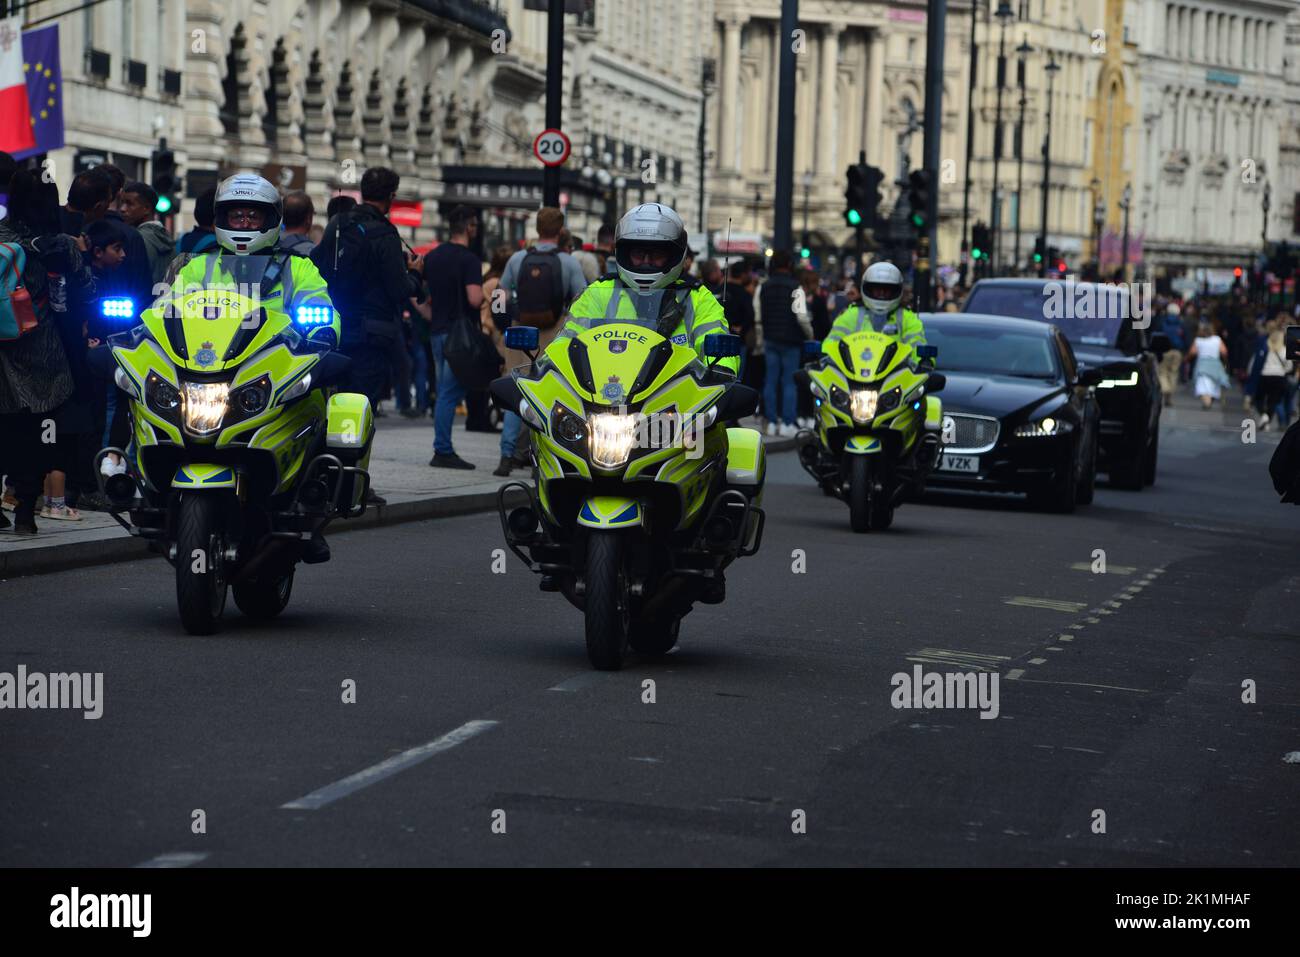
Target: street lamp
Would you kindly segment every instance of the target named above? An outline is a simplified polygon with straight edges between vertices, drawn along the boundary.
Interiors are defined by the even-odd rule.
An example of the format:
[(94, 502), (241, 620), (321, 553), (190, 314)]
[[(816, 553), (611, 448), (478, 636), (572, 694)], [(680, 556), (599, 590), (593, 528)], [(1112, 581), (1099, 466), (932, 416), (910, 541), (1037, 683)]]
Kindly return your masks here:
[(980, 5), (978, 0), (971, 0), (970, 49), (970, 68), (968, 88), (967, 117), (967, 129), (961, 241), (961, 258), (959, 284), (965, 288), (967, 280), (968, 262), (970, 245), (969, 240), (969, 219), (972, 159), (974, 150), (974, 124), (975, 117), (974, 104), (975, 90), (978, 82), (977, 63), (978, 48), (976, 42), (977, 12)]
[(1094, 197), (1094, 244), (1095, 278), (1101, 280), (1101, 239), (1107, 211), (1107, 205), (1101, 191), (1101, 181), (1094, 178), (1090, 184)]
[(1017, 176), (1015, 229), (1015, 240), (1013, 268), (1017, 273), (1020, 269), (1023, 175), (1024, 164), (1023, 147), (1025, 112), (1027, 100), (1026, 91), (1026, 61), (1033, 48), (1027, 43), (1027, 34), (1016, 50), (1018, 61), (1019, 114), (1015, 147), (1018, 167)]
[(1049, 50), (1049, 60), (1044, 69), (1048, 79), (1048, 88), (1046, 102), (1046, 123), (1045, 136), (1042, 150), (1043, 158), (1042, 203), (1040, 240), (1043, 256), (1039, 271), (1040, 278), (1045, 278), (1048, 266), (1047, 246), (1049, 191), (1051, 168), (1051, 149), (1052, 103), (1055, 74), (1061, 69), (1054, 59), (1054, 55)]
[(991, 246), (992, 272), (996, 276), (999, 263), (1000, 225), (999, 169), (1003, 143), (1002, 114), (1003, 93), (1006, 85), (1006, 66), (1005, 43), (1008, 22), (1015, 17), (1008, 0), (1002, 0), (995, 12), (1001, 26), (996, 74), (997, 90), (995, 117), (993, 182), (992, 197), (993, 207), (991, 220), (992, 224), (992, 237)]
[(1121, 281), (1127, 281), (1128, 277), (1127, 269), (1128, 265), (1129, 234), (1129, 220), (1132, 195), (1132, 189), (1131, 184), (1126, 184), (1119, 203), (1120, 207), (1123, 211), (1123, 233), (1121, 267)]

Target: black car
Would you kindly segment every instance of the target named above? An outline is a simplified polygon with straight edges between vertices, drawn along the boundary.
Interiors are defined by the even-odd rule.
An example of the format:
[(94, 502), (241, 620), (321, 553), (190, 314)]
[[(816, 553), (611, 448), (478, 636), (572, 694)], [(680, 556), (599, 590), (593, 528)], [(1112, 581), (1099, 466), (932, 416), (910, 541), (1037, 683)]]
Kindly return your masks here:
[(963, 306), (963, 313), (1005, 316), (1051, 323), (1065, 333), (1082, 368), (1106, 367), (1111, 370), (1096, 386), (1101, 412), (1099, 469), (1117, 486), (1135, 491), (1154, 483), (1156, 476), (1162, 402), (1157, 373), (1159, 359), (1172, 345), (1164, 333), (1148, 334), (1149, 314), (1140, 322), (1133, 315), (1135, 303), (1124, 286), (1036, 279), (988, 279), (977, 281)]
[(996, 316), (947, 313), (922, 315), (928, 343), (938, 348), (937, 368), (947, 377), (943, 397), (943, 454), (925, 484), (979, 490), (1028, 493), (1034, 502), (1066, 513), (1093, 500), (1097, 464), (1100, 412), (1093, 388), (1110, 370), (1080, 370), (1068, 340), (1053, 324)]

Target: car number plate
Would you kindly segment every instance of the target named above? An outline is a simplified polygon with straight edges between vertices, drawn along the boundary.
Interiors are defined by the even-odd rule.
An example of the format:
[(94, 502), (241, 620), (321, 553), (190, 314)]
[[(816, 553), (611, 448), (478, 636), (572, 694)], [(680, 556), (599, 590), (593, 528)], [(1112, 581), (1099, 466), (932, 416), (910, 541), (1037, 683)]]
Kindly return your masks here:
[(979, 473), (979, 458), (974, 456), (943, 454), (940, 471), (946, 471), (968, 473)]

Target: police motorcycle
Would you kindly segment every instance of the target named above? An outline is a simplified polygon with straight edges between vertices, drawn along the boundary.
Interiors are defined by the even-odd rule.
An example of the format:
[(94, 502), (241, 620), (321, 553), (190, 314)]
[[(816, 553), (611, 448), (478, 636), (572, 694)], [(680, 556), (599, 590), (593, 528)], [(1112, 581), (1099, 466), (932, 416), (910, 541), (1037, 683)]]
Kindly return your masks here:
[[(333, 519), (358, 517), (365, 509), (374, 418), (366, 396), (337, 391), (350, 361), (336, 350), (340, 322), (314, 265), (273, 250), (279, 232), (280, 198), (262, 177), (239, 173), (219, 186), (216, 203), (219, 250), (187, 263), (172, 288), (142, 313), (129, 298), (101, 299), (102, 315), (134, 326), (108, 338), (104, 362), (130, 402), (131, 440), (128, 449), (106, 448), (97, 457), (95, 470), (110, 452), (124, 458), (126, 471), (98, 479), (116, 520), (132, 534), (146, 540), (174, 566), (179, 617), (189, 634), (211, 634), (217, 629), (230, 591), (238, 608), (250, 618), (270, 619), (287, 607), (298, 562), (321, 563), (330, 555), (320, 531)], [(265, 213), (260, 227), (232, 225), (226, 218), (233, 208), (251, 222), (247, 207)]]

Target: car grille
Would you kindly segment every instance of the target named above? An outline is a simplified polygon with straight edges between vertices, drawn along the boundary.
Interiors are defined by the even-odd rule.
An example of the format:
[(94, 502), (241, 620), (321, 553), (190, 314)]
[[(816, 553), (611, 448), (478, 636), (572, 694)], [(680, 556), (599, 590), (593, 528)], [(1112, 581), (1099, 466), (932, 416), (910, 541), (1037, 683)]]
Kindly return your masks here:
[[(997, 418), (957, 413), (947, 413), (944, 420), (952, 419), (952, 436), (944, 436), (953, 440), (945, 445), (945, 451), (960, 453), (976, 453), (990, 451), (996, 444), (1000, 431), (1000, 422)], [(946, 426), (945, 420), (945, 431), (949, 431)]]

